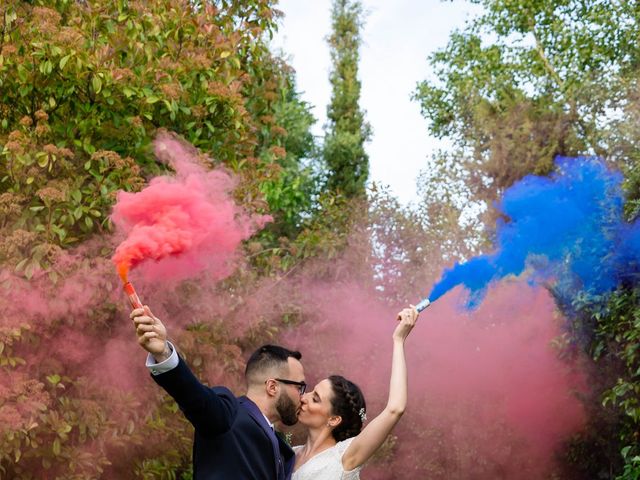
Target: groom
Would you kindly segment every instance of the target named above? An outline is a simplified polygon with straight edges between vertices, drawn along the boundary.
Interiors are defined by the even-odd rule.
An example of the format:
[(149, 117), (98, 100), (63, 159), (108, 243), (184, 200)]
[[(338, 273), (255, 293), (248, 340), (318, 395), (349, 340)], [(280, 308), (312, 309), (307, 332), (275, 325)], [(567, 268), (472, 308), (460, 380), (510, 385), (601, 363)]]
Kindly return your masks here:
[(147, 365), (154, 380), (174, 398), (186, 417), (195, 427), (193, 454), (194, 480), (290, 480), (295, 460), (294, 451), (274, 432), (273, 423), (280, 422), (288, 426), (296, 423), (301, 397), (306, 387), (300, 353), (279, 346), (265, 345), (254, 352), (248, 361), (245, 372), (247, 395), (236, 398), (227, 387), (207, 387), (198, 381), (171, 343), (167, 341), (167, 331), (161, 321), (146, 307), (132, 310), (131, 317), (135, 325), (139, 344), (148, 352)]

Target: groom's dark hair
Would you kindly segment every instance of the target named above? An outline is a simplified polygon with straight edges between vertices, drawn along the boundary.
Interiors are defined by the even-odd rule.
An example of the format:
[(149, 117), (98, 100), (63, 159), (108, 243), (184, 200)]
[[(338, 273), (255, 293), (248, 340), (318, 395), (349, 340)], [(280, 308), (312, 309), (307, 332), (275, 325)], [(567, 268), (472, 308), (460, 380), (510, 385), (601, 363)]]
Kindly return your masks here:
[(252, 354), (247, 363), (245, 371), (245, 377), (249, 383), (253, 378), (269, 370), (276, 369), (280, 370), (288, 366), (288, 358), (291, 357), (300, 360), (302, 356), (299, 351), (293, 351), (283, 347), (274, 345), (263, 345)]

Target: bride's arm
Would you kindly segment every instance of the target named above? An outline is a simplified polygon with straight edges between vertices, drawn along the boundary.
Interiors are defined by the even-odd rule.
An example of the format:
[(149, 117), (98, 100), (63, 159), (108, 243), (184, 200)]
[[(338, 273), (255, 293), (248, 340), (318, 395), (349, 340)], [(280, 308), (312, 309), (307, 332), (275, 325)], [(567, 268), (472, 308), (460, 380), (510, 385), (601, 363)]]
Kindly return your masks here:
[(406, 407), (408, 383), (406, 362), (404, 348), (405, 339), (415, 325), (418, 315), (417, 309), (412, 307), (405, 309), (398, 314), (399, 323), (393, 334), (393, 349), (389, 396), (385, 409), (364, 428), (353, 440), (342, 457), (342, 463), (345, 471), (351, 470), (365, 463), (376, 451), (380, 447), (401, 417)]

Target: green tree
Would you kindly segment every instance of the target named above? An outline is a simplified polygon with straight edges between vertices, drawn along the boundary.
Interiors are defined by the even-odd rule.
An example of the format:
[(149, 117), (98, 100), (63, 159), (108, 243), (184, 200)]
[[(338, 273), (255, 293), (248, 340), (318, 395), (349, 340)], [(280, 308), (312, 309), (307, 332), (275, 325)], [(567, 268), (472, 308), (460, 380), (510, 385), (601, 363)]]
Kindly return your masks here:
[(327, 187), (332, 191), (343, 194), (348, 198), (365, 196), (365, 186), (369, 173), (369, 162), (364, 146), (371, 136), (371, 130), (359, 105), (361, 85), (358, 75), (358, 66), (363, 12), (361, 3), (357, 0), (334, 0), (332, 12), (332, 33), (328, 40), (332, 61), (330, 80), (332, 87), (332, 97), (327, 110), (328, 119), (323, 148), (323, 156), (328, 168)]
[[(435, 80), (421, 81), (415, 93), (433, 135), (452, 140), (453, 148), (443, 156), (445, 163), (453, 160), (458, 173), (462, 168), (469, 199), (485, 202), (491, 215), (491, 203), (517, 180), (530, 173), (546, 174), (552, 171), (555, 155), (597, 154), (626, 171), (626, 185), (629, 196), (625, 211), (629, 219), (635, 219), (640, 211), (638, 200), (639, 143), (637, 86), (640, 51), (637, 47), (639, 11), (635, 2), (611, 2), (571, 0), (473, 0), (484, 7), (483, 13), (451, 36), (448, 45), (430, 58)], [(584, 437), (571, 446), (568, 459), (585, 478), (639, 478), (638, 457), (640, 450), (637, 398), (639, 384), (636, 348), (638, 327), (634, 312), (638, 309), (637, 284), (623, 286), (608, 298), (595, 298), (584, 291), (575, 293), (570, 310), (582, 312), (573, 322), (575, 338), (597, 362), (599, 372), (592, 376), (594, 391), (607, 406), (592, 407), (591, 427)], [(444, 175), (443, 180), (454, 182), (452, 175)]]
[[(483, 199), (493, 200), (516, 180), (528, 173), (546, 174), (552, 169), (554, 156), (591, 153), (606, 156), (614, 154), (616, 141), (610, 135), (616, 116), (628, 102), (638, 60), (637, 37), (638, 11), (633, 2), (565, 1), (496, 1), (474, 0), (484, 6), (484, 13), (451, 36), (447, 47), (430, 57), (435, 80), (421, 82), (415, 94), (422, 107), (423, 114), (429, 121), (431, 134), (449, 138), (463, 151), (467, 169), (474, 175), (473, 190)], [(631, 159), (619, 158), (622, 163)]]
[[(70, 247), (93, 233), (109, 230), (108, 213), (118, 189), (136, 190), (142, 186), (142, 176), (160, 171), (147, 148), (159, 127), (176, 132), (216, 160), (236, 171), (246, 180), (238, 193), (252, 208), (265, 211), (269, 208), (283, 212), (275, 217), (289, 233), (310, 203), (310, 173), (299, 164), (300, 157), (312, 157), (311, 117), (308, 107), (296, 96), (289, 68), (271, 54), (265, 37), (276, 28), (276, 15), (269, 1), (208, 3), (188, 2), (92, 2), (88, 9), (73, 1), (46, 2), (5, 2), (0, 11), (2, 34), (0, 41), (0, 154), (3, 161), (0, 166), (1, 224), (7, 238), (25, 231), (35, 233), (30, 242), (22, 241), (21, 249), (39, 262), (43, 255), (29, 251), (42, 243)], [(8, 249), (0, 256), (21, 261)]]
[(279, 99), (273, 106), (273, 125), (263, 128), (263, 143), (275, 145), (262, 154), (264, 163), (271, 163), (268, 157), (274, 154), (279, 168), (278, 175), (268, 179), (261, 179), (259, 187), (269, 205), (269, 210), (275, 218), (275, 222), (268, 226), (262, 237), (266, 237), (294, 239), (300, 231), (304, 221), (314, 209), (314, 203), (320, 189), (320, 177), (315, 166), (318, 155), (316, 141), (310, 129), (316, 120), (310, 112), (311, 108), (308, 104), (300, 99), (295, 87), (295, 78), (290, 74), (283, 79)]
[[(316, 183), (307, 163), (314, 155), (310, 109), (296, 94), (291, 68), (270, 52), (268, 40), (275, 28), (278, 15), (272, 0), (196, 2), (180, 0), (108, 1), (41, 0), (30, 2), (8, 0), (0, 5), (0, 289), (0, 372), (0, 477), (17, 479), (156, 478), (164, 479), (189, 478), (191, 435), (184, 420), (175, 414), (175, 406), (156, 391), (140, 400), (144, 390), (115, 388), (109, 381), (97, 382), (87, 370), (89, 345), (115, 339), (122, 331), (124, 314), (118, 309), (119, 288), (109, 258), (113, 252), (109, 214), (118, 190), (136, 191), (144, 186), (146, 180), (167, 168), (154, 161), (149, 146), (159, 128), (174, 131), (238, 176), (236, 200), (249, 210), (274, 213), (274, 224), (263, 241), (277, 245), (281, 235), (295, 237), (312, 202)], [(224, 358), (225, 372), (212, 377), (233, 387), (243, 360), (239, 344), (253, 345), (251, 336), (228, 330), (199, 311), (203, 322), (182, 333), (185, 352), (192, 354), (200, 374), (205, 367), (202, 358)], [(178, 296), (155, 301), (154, 305), (168, 305), (182, 312), (190, 295), (214, 285), (185, 285)], [(230, 283), (226, 287), (236, 297), (245, 290)], [(273, 335), (278, 329), (268, 324), (264, 334)], [(265, 269), (250, 272), (258, 278)]]

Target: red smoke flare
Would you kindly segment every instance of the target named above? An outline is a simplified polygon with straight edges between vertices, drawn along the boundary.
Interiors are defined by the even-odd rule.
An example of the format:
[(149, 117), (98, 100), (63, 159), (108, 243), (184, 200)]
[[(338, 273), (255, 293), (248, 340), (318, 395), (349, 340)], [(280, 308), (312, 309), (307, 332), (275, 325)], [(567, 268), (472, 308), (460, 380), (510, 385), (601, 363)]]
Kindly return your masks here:
[(121, 278), (126, 283), (128, 270), (143, 263), (142, 272), (149, 280), (166, 279), (179, 280), (191, 277), (206, 270), (216, 279), (224, 278), (231, 272), (236, 250), (241, 241), (247, 238), (271, 218), (262, 216), (251, 217), (236, 205), (230, 195), (235, 183), (229, 173), (221, 169), (208, 170), (202, 165), (203, 160), (208, 161), (175, 137), (166, 133), (161, 133), (154, 142), (156, 156), (174, 168), (176, 175), (159, 177), (152, 180), (147, 188), (137, 193), (120, 192), (112, 215), (112, 219), (118, 231), (126, 233), (126, 239), (119, 245), (113, 258)]

